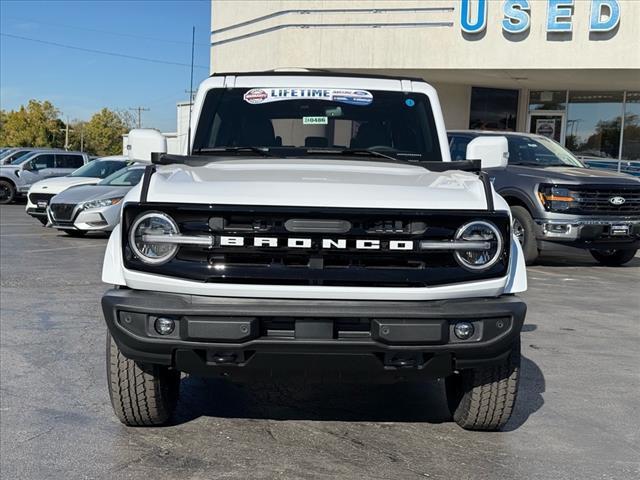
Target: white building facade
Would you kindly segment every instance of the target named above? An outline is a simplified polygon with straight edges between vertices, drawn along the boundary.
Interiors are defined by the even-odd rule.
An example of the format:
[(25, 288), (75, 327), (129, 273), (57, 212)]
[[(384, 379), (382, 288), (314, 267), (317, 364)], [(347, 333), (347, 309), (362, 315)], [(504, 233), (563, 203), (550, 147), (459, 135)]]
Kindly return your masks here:
[(422, 77), (438, 90), (448, 129), (487, 129), (537, 132), (554, 138), (580, 156), (635, 160), (640, 159), (640, 1), (636, 0), (287, 0), (212, 0), (211, 73), (303, 68)]

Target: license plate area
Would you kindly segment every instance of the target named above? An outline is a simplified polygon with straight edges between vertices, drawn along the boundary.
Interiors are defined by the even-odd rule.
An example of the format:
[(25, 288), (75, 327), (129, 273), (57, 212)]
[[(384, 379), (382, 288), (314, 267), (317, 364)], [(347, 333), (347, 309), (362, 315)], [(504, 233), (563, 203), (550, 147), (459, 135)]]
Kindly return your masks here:
[(40, 209), (46, 209), (48, 202), (46, 201), (42, 201), (42, 200), (37, 202), (37, 207)]
[(615, 224), (610, 226), (610, 235), (613, 236), (629, 236), (630, 234), (630, 225), (626, 224)]

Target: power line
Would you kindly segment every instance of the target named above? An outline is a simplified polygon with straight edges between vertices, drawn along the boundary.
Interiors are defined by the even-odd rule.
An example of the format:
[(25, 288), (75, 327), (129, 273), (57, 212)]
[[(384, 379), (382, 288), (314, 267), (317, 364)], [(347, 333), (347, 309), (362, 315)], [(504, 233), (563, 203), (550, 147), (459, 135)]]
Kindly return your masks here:
[(141, 113), (144, 111), (151, 111), (149, 110), (151, 109), (140, 106), (136, 107), (130, 107), (129, 110), (136, 111), (137, 111), (137, 128), (141, 128), (142, 123), (141, 122)]
[[(45, 23), (35, 20), (29, 19), (22, 17), (6, 16), (3, 18), (28, 22), (32, 22), (39, 25), (43, 24), (47, 26), (51, 26), (72, 29), (124, 37), (148, 40), (155, 42), (160, 42), (185, 45), (191, 45), (191, 42), (165, 39), (164, 38), (152, 37), (127, 33), (118, 32), (106, 30), (89, 28), (80, 26), (56, 23), (52, 23), (48, 21), (44, 22)], [(209, 43), (196, 43), (197, 46), (210, 47)]]
[[(104, 55), (148, 62), (169, 65), (187, 67), (191, 67), (191, 65), (182, 63), (149, 58), (130, 55), (113, 52), (92, 49), (43, 40), (0, 32), (1, 36), (49, 45), (75, 50)], [(200, 65), (194, 65), (194, 68), (209, 69), (209, 67)]]

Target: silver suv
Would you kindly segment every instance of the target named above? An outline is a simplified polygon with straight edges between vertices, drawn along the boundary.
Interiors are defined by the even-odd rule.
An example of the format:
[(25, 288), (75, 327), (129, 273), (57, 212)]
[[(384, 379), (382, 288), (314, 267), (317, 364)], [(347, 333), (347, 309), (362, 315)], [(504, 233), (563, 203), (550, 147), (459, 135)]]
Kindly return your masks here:
[(89, 161), (89, 157), (86, 153), (60, 150), (38, 150), (26, 154), (14, 160), (9, 165), (0, 165), (0, 204), (6, 204), (12, 202), (16, 196), (26, 194), (32, 184), (47, 178), (64, 176), (69, 174)]

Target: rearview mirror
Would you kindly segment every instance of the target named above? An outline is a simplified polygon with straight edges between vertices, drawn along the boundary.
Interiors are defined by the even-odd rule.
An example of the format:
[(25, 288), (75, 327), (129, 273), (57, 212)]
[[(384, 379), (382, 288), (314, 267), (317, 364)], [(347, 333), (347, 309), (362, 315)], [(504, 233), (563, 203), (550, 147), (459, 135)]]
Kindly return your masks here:
[(151, 155), (153, 152), (162, 153), (167, 153), (167, 144), (166, 137), (156, 129), (134, 129), (129, 132), (128, 137), (127, 146), (126, 146), (128, 158), (133, 161), (151, 161)]
[(481, 169), (494, 168), (503, 168), (507, 166), (508, 158), (508, 143), (506, 137), (502, 136), (481, 136), (475, 138), (467, 145), (466, 154), (467, 160), (481, 160)]

